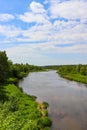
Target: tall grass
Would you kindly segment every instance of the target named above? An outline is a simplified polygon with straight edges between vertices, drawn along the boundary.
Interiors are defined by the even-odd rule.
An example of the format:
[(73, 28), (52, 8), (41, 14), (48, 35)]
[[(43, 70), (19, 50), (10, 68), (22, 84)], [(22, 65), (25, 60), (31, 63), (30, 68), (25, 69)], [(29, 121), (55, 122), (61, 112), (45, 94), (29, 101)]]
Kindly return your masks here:
[(0, 130), (36, 130), (49, 129), (51, 125), (51, 121), (47, 116), (43, 110), (44, 114), (44, 116), (43, 116), (41, 111), (38, 108), (38, 103), (36, 102), (34, 97), (29, 95), (27, 95), (20, 90), (19, 88), (12, 84), (10, 84), (4, 87), (6, 94), (6, 95), (8, 98), (8, 100), (6, 100), (2, 103), (0, 100)]

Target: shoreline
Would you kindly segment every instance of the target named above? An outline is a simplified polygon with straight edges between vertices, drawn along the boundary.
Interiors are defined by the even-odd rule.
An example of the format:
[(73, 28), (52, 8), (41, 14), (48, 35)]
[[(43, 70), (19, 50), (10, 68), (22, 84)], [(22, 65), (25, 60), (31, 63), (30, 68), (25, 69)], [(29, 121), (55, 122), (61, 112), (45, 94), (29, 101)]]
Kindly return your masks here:
[(39, 130), (42, 129), (46, 130), (50, 130), (52, 123), (52, 122), (49, 116), (48, 115), (48, 109), (47, 109), (49, 105), (45, 102), (39, 103), (41, 102), (37, 102), (36, 97), (32, 95), (28, 94), (25, 93), (22, 88), (21, 89), (18, 85), (19, 80), (23, 80), (29, 73), (26, 73), (28, 74), (22, 76), (21, 79), (17, 78), (10, 78), (10, 80), (8, 80), (7, 84), (3, 85), (3, 91), (4, 97), (5, 97), (3, 101), (3, 96), (0, 100), (0, 114), (1, 112), (0, 121), (0, 128), (4, 130), (7, 129), (9, 129), (11, 126), (11, 129), (17, 128), (15, 129), (31, 129), (31, 130), (35, 129)]
[(73, 73), (62, 74), (58, 72), (57, 72), (61, 77), (69, 80), (74, 81), (81, 83), (87, 84), (87, 76), (86, 76), (79, 74), (71, 74)]

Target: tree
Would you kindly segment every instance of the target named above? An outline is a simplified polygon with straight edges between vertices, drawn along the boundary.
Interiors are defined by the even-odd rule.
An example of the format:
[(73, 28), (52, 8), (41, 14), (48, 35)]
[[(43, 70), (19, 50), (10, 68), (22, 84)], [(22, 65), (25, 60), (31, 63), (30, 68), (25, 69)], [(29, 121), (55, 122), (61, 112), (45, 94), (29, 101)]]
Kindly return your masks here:
[(76, 66), (76, 72), (79, 73), (80, 73), (80, 70), (82, 66), (83, 65), (79, 64)]
[(4, 83), (6, 80), (8, 76), (9, 66), (8, 62), (8, 58), (5, 51), (0, 51), (0, 83)]
[(86, 67), (84, 66), (82, 66), (80, 70), (81, 75), (86, 75)]

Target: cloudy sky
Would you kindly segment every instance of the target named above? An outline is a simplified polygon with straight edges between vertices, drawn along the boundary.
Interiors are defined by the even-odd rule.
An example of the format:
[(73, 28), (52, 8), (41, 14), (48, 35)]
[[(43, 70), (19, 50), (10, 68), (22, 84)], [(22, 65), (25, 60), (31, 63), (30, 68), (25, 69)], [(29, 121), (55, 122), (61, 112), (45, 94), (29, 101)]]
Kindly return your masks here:
[(12, 0), (0, 0), (0, 50), (6, 50), (8, 56), (15, 64), (15, 62), (20, 63), (28, 63), (36, 65), (49, 65), (70, 64), (86, 64), (87, 62), (87, 0)]

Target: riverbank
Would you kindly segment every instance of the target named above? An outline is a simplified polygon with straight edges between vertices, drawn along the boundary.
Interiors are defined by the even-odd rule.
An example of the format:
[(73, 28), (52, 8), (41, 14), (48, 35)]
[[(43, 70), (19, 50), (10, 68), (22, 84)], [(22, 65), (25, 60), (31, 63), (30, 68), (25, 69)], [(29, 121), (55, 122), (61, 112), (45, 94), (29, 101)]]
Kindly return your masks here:
[[(5, 51), (1, 52), (0, 50), (0, 130), (43, 130), (49, 130), (51, 125), (51, 121), (48, 116), (47, 108), (45, 108), (45, 105), (45, 104), (40, 105), (40, 103), (37, 103), (36, 100), (35, 96), (31, 96), (24, 93), (22, 89), (16, 86), (18, 82), (26, 76), (31, 72), (37, 71), (41, 71), (44, 69), (41, 67), (27, 64), (17, 64), (19, 63), (14, 64), (9, 60), (8, 59), (8, 58)], [(44, 108), (44, 109), (38, 109), (38, 106), (42, 106), (39, 108)]]
[[(51, 122), (52, 121), (48, 118), (47, 109), (44, 104), (42, 105), (38, 104), (35, 99), (37, 99), (33, 96), (28, 95), (24, 93), (23, 93), (22, 89), (20, 89), (16, 86), (13, 84), (9, 84), (7, 85), (2, 87), (3, 94), (2, 97), (0, 95), (0, 130), (9, 130), (13, 129), (18, 130), (28, 130), (26, 129), (35, 130), (39, 130), (43, 129), (46, 130), (50, 130)], [(40, 106), (43, 106), (43, 112), (42, 110)], [(4, 96), (4, 100), (3, 98)], [(39, 106), (39, 110), (38, 108)]]
[(72, 80), (78, 82), (87, 84), (87, 74), (86, 76), (84, 75), (78, 74), (66, 73), (61, 73), (57, 72), (60, 76), (69, 80)]

